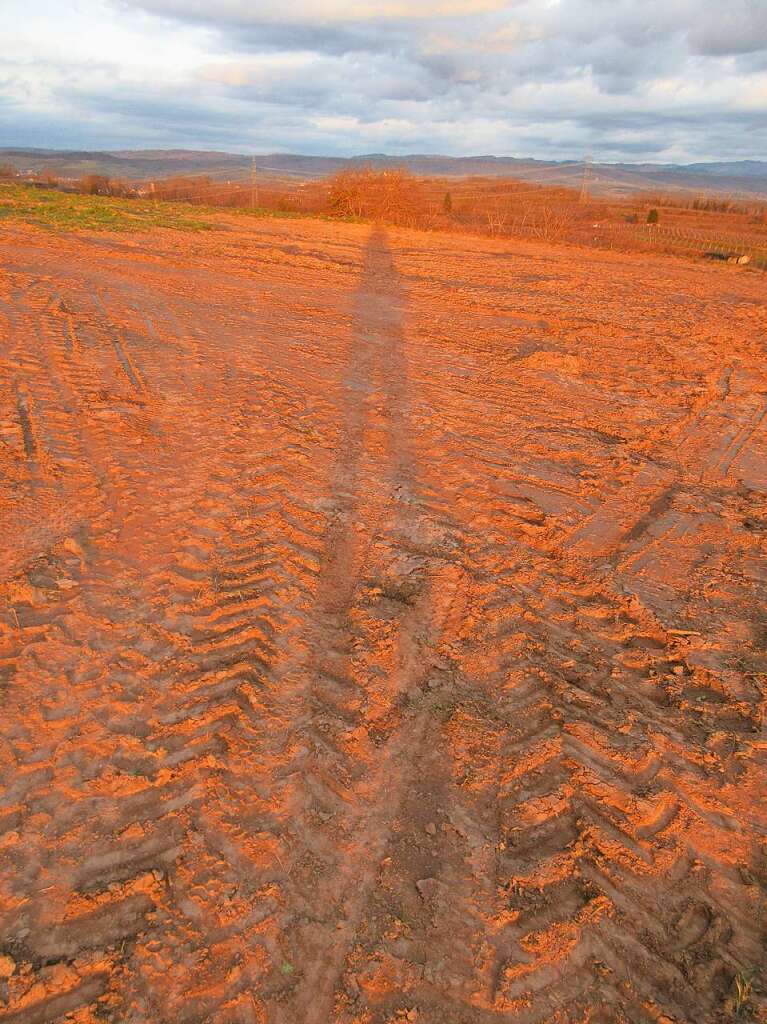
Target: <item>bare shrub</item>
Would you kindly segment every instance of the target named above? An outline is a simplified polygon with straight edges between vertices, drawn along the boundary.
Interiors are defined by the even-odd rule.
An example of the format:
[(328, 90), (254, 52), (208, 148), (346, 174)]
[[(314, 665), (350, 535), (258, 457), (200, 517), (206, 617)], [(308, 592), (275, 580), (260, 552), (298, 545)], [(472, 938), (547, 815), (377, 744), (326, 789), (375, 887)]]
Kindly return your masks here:
[(36, 175), (35, 181), (47, 188), (54, 188), (58, 187), (60, 175), (56, 169), (52, 168), (47, 168)]
[(110, 195), (110, 182), (107, 176), (96, 174), (90, 174), (81, 178), (78, 184), (78, 190), (87, 195)]
[(392, 224), (415, 227), (423, 221), (427, 210), (420, 183), (409, 171), (396, 169), (378, 172), (371, 168), (343, 171), (329, 182), (328, 207), (331, 212), (339, 216), (384, 221)]
[(539, 236), (544, 239), (549, 240), (562, 238), (569, 224), (570, 219), (566, 213), (551, 206), (546, 205), (541, 208), (540, 215), (540, 232)]
[(509, 210), (500, 204), (497, 204), (486, 211), (486, 217), (488, 229), (491, 236), (503, 234), (509, 221)]

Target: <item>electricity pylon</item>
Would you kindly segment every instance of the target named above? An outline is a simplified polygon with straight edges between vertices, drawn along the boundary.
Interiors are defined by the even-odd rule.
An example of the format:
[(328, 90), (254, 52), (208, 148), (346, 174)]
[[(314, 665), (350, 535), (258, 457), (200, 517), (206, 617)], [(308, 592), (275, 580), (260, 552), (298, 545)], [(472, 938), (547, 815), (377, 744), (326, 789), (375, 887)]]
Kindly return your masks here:
[(251, 173), (251, 208), (255, 209), (257, 205), (258, 195), (257, 170), (256, 159), (252, 156)]
[(589, 198), (588, 185), (589, 172), (592, 161), (592, 154), (587, 154), (584, 160), (582, 184), (580, 192), (579, 201), (581, 203), (587, 202)]

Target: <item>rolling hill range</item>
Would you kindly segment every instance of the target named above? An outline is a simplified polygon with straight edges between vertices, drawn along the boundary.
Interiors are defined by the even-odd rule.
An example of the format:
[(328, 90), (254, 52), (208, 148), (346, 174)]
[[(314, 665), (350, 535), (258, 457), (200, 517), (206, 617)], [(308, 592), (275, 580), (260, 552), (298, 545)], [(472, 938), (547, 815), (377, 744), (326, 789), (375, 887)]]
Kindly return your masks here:
[[(403, 156), (366, 154), (350, 158), (273, 153), (256, 156), (259, 175), (304, 180), (321, 178), (350, 166), (371, 165), (380, 167), (405, 165), (418, 175), (466, 177), (475, 175), (509, 177), (558, 186), (580, 187), (586, 170), (590, 190), (596, 194), (613, 195), (660, 189), (767, 196), (767, 161), (745, 161), (686, 164), (609, 164), (591, 163), (585, 169), (583, 161), (552, 162), (485, 155), (469, 157), (412, 154)], [(10, 163), (24, 174), (54, 171), (63, 177), (79, 177), (90, 172), (131, 180), (149, 180), (177, 175), (207, 175), (218, 180), (244, 180), (251, 174), (252, 155), (211, 151), (173, 150), (73, 151), (38, 149), (0, 148), (0, 163)]]

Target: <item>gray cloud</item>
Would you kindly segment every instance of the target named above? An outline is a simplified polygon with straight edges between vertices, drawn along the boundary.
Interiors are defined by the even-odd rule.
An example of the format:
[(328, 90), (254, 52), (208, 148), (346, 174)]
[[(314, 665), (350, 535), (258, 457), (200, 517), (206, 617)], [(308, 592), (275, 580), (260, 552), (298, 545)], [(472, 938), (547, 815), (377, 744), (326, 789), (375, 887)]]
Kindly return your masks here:
[[(22, 35), (24, 0), (4, 0), (18, 9), (19, 41), (14, 42), (12, 14), (9, 56), (0, 56), (0, 138), (22, 143), (26, 121), (29, 140), (69, 130), (71, 145), (174, 145), (349, 154), (381, 149), (462, 154), (488, 152), (561, 158), (592, 152), (597, 159), (697, 160), (764, 156), (767, 105), (767, 4), (762, 0), (730, 0), (726, 8), (712, 0), (568, 0), (543, 5), (535, 0), (423, 0), (417, 5), (388, 0), (282, 0), (203, 0), (62, 0), (95, 19), (105, 44), (64, 58), (45, 35)], [(38, 0), (50, 6), (50, 33), (66, 28), (60, 3)]]
[(706, 55), (726, 55), (752, 53), (767, 49), (767, 5), (761, 0), (733, 0), (729, 3), (721, 5), (717, 12), (717, 17), (707, 17), (694, 24), (689, 33), (690, 45), (695, 52)]

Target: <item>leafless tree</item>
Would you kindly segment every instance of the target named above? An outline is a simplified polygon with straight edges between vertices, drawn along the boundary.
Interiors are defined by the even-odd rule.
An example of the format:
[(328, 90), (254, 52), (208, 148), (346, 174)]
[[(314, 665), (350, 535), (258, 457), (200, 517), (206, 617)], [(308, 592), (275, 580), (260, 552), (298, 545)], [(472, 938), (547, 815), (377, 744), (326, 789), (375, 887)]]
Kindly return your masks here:
[(488, 230), (492, 237), (503, 233), (507, 225), (509, 218), (509, 208), (496, 201), (487, 211), (486, 215)]
[(380, 171), (370, 168), (344, 171), (334, 177), (329, 183), (328, 204), (329, 210), (339, 216), (377, 220), (394, 224), (413, 227), (422, 223), (427, 213), (427, 207), (419, 180), (407, 171), (398, 169)]

